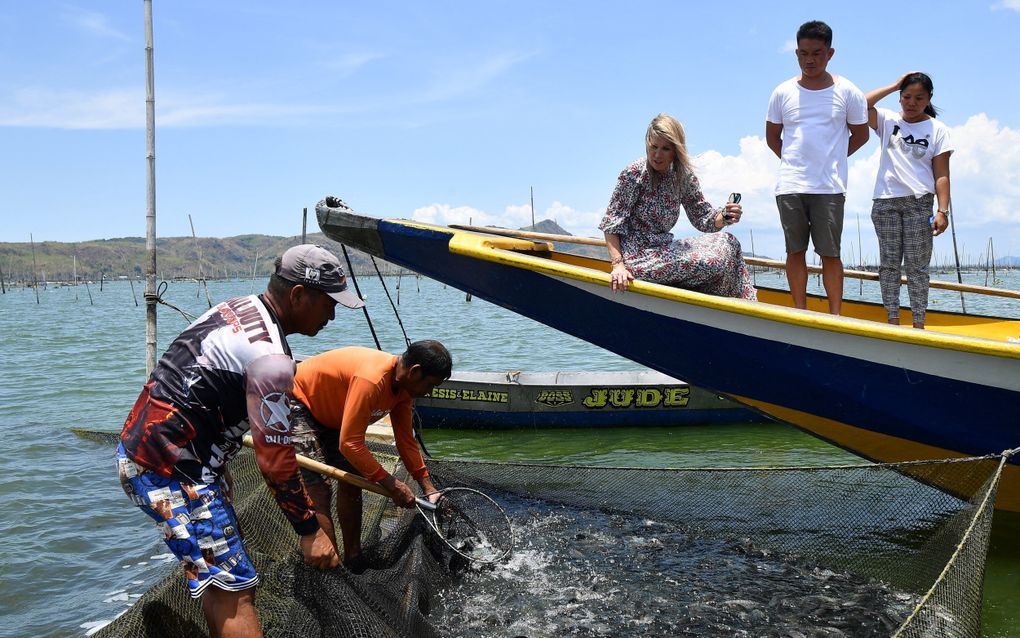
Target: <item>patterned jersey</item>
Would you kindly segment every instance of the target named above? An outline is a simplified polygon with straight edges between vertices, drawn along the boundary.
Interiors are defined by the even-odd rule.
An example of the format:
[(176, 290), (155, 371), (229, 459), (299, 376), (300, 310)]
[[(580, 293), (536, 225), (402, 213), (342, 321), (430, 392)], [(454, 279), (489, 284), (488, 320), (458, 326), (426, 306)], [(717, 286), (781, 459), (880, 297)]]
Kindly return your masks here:
[(288, 343), (275, 315), (260, 296), (251, 295), (224, 301), (201, 316), (174, 340), (157, 365), (127, 418), (121, 437), (126, 454), (136, 464), (161, 475), (192, 483), (212, 484), (221, 476), (228, 461), (241, 450), (243, 434), (251, 427), (257, 462), (280, 507), (299, 534), (313, 533), (318, 527), (313, 507), (301, 481), (290, 435), (290, 405), (288, 396), (293, 384), (294, 366)]

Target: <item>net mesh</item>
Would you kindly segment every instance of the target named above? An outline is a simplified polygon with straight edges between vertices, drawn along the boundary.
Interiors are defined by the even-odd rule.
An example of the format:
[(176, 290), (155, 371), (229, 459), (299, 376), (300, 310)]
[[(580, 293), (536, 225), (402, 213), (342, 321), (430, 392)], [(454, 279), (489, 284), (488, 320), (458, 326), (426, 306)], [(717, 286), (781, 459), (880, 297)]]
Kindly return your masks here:
[[(366, 556), (372, 568), (357, 577), (342, 568), (323, 572), (303, 565), (296, 536), (271, 498), (249, 450), (234, 459), (235, 506), (248, 549), (262, 578), (255, 599), (265, 636), (493, 636), (527, 635), (914, 636), (979, 637), (982, 585), (995, 493), (1004, 461), (1002, 455), (949, 461), (806, 468), (636, 469), (428, 460), (430, 472), (439, 487), (470, 486), (492, 495), (510, 513), (520, 554), (541, 543), (552, 570), (557, 562), (577, 561), (594, 592), (609, 576), (595, 573), (604, 561), (609, 572), (626, 572), (615, 559), (602, 560), (625, 547), (640, 569), (649, 572), (617, 589), (649, 590), (648, 596), (636, 602), (632, 595), (608, 615), (578, 610), (607, 604), (607, 596), (586, 601), (576, 592), (562, 609), (545, 610), (560, 619), (545, 634), (537, 624), (522, 632), (519, 617), (537, 613), (530, 601), (504, 587), (507, 580), (525, 580), (516, 564), (509, 578), (503, 578), (504, 588), (487, 589), (498, 570), (479, 573), (438, 541), (415, 510), (397, 510), (389, 500), (365, 492), (362, 533)], [(122, 616), (96, 633), (97, 636), (193, 636), (208, 635), (199, 602), (188, 597), (179, 567), (167, 568), (167, 574)], [(395, 449), (374, 444), (377, 457), (396, 469)], [(721, 572), (730, 583), (705, 585), (701, 572)], [(465, 608), (484, 598), (483, 611), (473, 619)]]

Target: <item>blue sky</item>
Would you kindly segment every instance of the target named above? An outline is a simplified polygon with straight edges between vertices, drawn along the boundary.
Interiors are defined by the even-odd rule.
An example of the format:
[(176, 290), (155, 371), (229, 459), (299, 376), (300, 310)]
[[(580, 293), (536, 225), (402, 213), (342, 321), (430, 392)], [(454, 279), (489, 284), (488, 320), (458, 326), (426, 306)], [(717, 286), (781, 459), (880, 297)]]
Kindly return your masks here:
[[(836, 53), (829, 68), (867, 90), (893, 82), (904, 70), (923, 69), (935, 79), (935, 99), (959, 149), (952, 159), (953, 196), (959, 248), (976, 261), (994, 236), (996, 256), (1020, 253), (1020, 94), (1016, 43), (1020, 33), (1020, 0), (901, 2), (530, 2), (319, 2), (154, 0), (156, 116), (157, 232), (160, 236), (190, 235), (189, 213), (200, 236), (301, 233), (301, 211), (328, 194), (340, 196), (360, 212), (382, 217), (519, 226), (530, 223), (529, 188), (534, 187), (536, 219), (551, 217), (574, 234), (593, 236), (620, 169), (643, 154), (643, 131), (654, 114), (667, 111), (683, 121), (708, 200), (721, 203), (730, 190), (744, 193), (745, 218), (734, 232), (749, 251), (752, 229), (757, 253), (780, 257), (784, 251), (773, 196), (777, 161), (763, 144), (766, 103), (774, 86), (798, 73), (792, 45), (798, 24), (822, 18), (833, 27)], [(145, 235), (145, 86), (143, 2), (7, 0), (0, 7), (0, 241), (72, 241)], [(866, 258), (878, 259), (869, 213), (878, 149), (874, 138), (852, 158), (843, 254), (858, 253), (857, 218)], [(949, 233), (936, 241), (936, 255), (952, 254)], [(675, 233), (694, 233), (683, 217)], [(881, 104), (896, 109), (894, 96)]]

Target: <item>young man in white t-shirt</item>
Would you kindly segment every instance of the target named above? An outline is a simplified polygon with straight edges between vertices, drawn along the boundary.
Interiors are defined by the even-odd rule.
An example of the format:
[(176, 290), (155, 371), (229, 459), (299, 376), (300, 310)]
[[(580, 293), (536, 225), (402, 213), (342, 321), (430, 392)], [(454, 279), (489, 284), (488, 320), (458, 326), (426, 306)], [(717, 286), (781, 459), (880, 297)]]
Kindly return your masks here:
[(867, 106), (863, 93), (847, 79), (827, 73), (826, 68), (835, 51), (831, 48), (832, 30), (823, 22), (811, 20), (798, 29), (796, 55), (802, 74), (779, 85), (770, 97), (766, 125), (766, 142), (781, 161), (775, 193), (786, 244), (786, 272), (795, 308), (806, 308), (807, 267), (806, 254), (809, 237), (821, 259), (823, 283), (827, 294), (830, 313), (837, 315), (841, 312), (843, 273), (840, 251), (848, 167), (847, 158), (865, 144), (869, 136)]

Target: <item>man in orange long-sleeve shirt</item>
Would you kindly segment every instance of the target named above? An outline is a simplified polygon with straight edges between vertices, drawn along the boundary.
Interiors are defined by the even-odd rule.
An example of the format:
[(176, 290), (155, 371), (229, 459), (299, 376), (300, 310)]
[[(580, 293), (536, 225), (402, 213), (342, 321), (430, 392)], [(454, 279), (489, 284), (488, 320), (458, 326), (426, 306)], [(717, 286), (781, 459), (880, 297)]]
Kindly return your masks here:
[[(427, 496), (435, 491), (412, 430), (412, 400), (424, 396), (450, 376), (453, 362), (446, 348), (436, 340), (414, 341), (401, 356), (361, 347), (351, 347), (332, 350), (305, 360), (298, 365), (293, 388), (293, 443), (298, 452), (344, 470), (358, 474), (384, 487), (398, 506), (413, 507), (416, 498), (411, 489), (386, 471), (374, 457), (365, 442), (366, 427), (389, 413), (398, 452), (406, 469)], [(360, 488), (339, 482), (336, 498), (337, 511), (343, 537), (344, 563), (352, 572), (361, 573), (365, 566), (361, 556), (362, 495)], [(330, 513), (329, 486), (319, 474), (303, 470), (303, 479), (314, 503), (319, 524), (336, 545), (335, 531)]]

